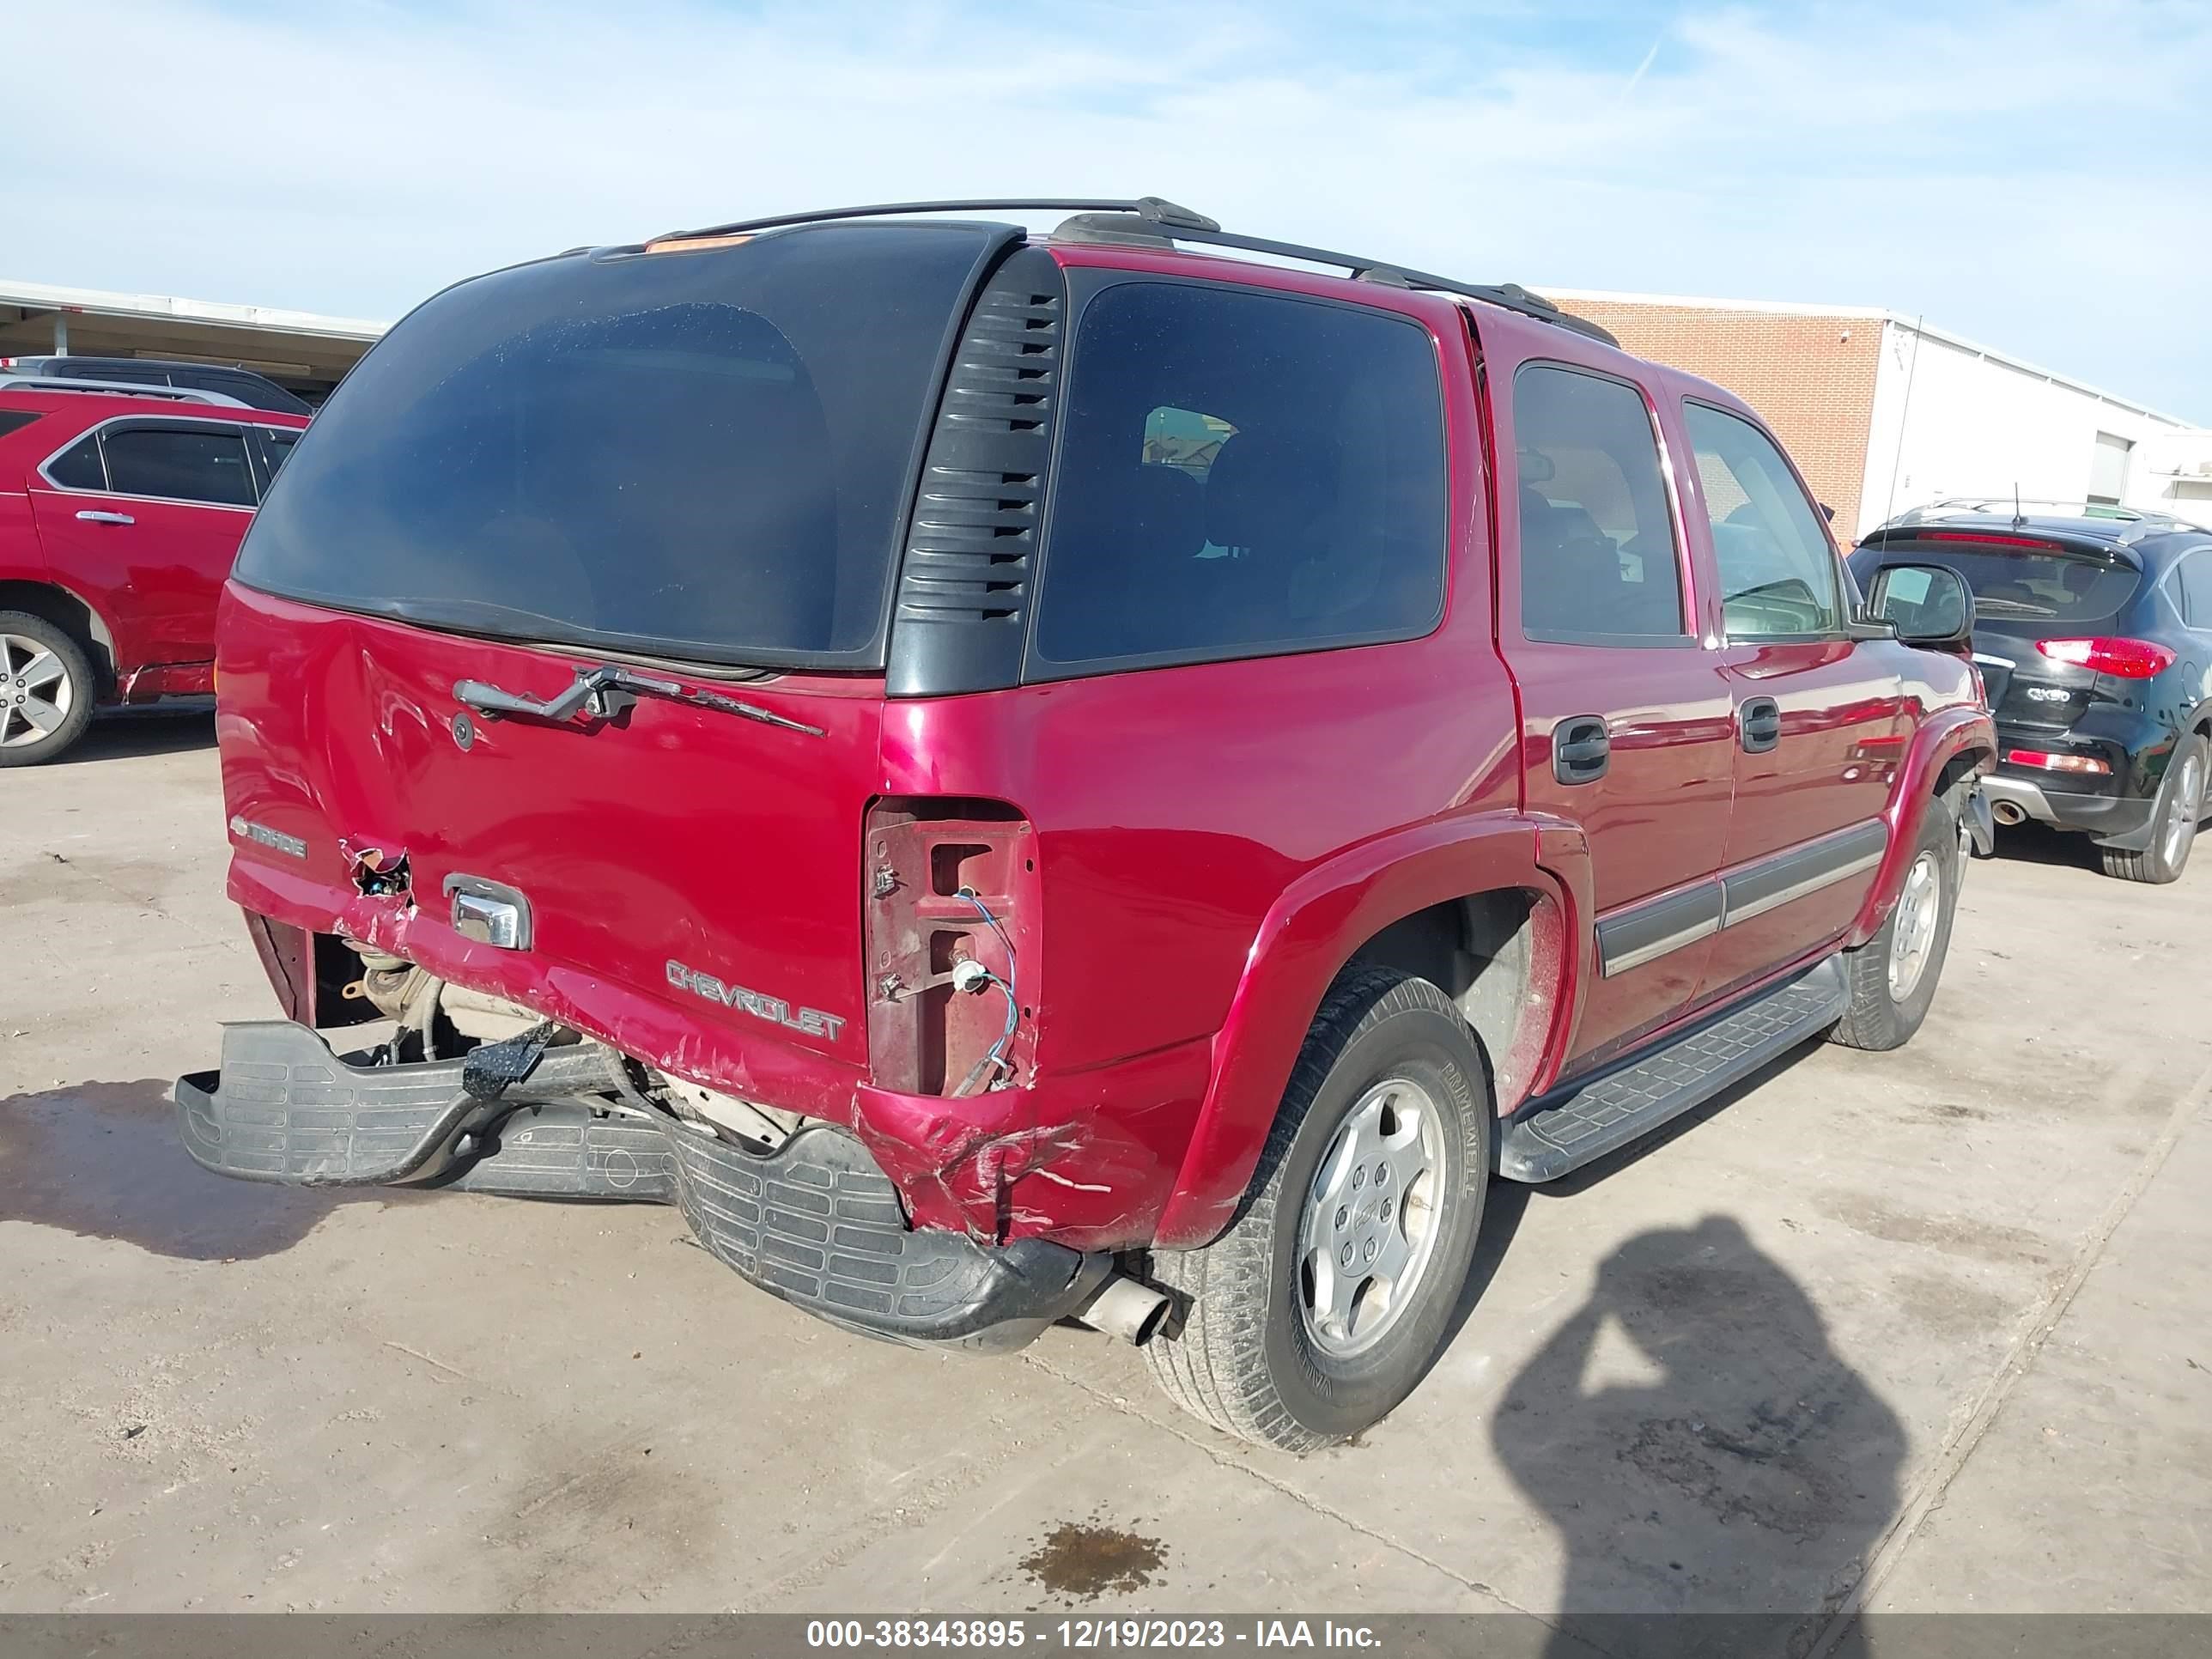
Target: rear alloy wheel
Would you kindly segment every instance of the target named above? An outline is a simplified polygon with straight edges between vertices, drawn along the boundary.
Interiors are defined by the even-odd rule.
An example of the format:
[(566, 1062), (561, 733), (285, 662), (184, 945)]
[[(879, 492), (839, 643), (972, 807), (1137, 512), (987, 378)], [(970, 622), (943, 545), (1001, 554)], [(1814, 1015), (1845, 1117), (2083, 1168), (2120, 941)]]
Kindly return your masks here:
[(1947, 951), (1966, 856), (1952, 804), (1939, 796), (1926, 811), (1897, 902), (1882, 927), (1867, 944), (1842, 955), (1849, 996), (1845, 1014), (1829, 1034), (1838, 1043), (1860, 1049), (1887, 1050), (1902, 1047), (1921, 1026), (1935, 995)]
[(2150, 844), (2140, 852), (2128, 852), (2106, 847), (2100, 849), (2104, 872), (2117, 878), (2157, 884), (2176, 881), (2185, 867), (2204, 811), (2208, 775), (2212, 774), (2211, 748), (2202, 732), (2191, 732), (2177, 745), (2156, 802)]
[(1413, 1304), (1437, 1244), (1437, 1197), (1443, 1158), (1439, 1110), (1425, 1088), (1410, 1079), (1392, 1078), (1376, 1085), (1354, 1107), (1327, 1152), (1308, 1194), (1298, 1242), (1300, 1312), (1309, 1337), (1323, 1353), (1348, 1358), (1376, 1345)]
[(0, 767), (27, 766), (52, 760), (74, 744), (89, 723), (96, 694), (92, 666), (82, 648), (62, 629), (43, 617), (20, 611), (0, 611)]
[(1155, 1337), (1144, 1349), (1157, 1382), (1180, 1406), (1218, 1428), (1254, 1442), (1302, 1453), (1346, 1438), (1380, 1419), (1412, 1390), (1436, 1354), (1469, 1270), (1489, 1176), (1493, 1114), (1482, 1060), (1462, 1012), (1436, 985), (1394, 969), (1357, 964), (1339, 976), (1314, 1020), (1238, 1217), (1217, 1240), (1199, 1250), (1153, 1254), (1153, 1277), (1182, 1306), (1181, 1329)]

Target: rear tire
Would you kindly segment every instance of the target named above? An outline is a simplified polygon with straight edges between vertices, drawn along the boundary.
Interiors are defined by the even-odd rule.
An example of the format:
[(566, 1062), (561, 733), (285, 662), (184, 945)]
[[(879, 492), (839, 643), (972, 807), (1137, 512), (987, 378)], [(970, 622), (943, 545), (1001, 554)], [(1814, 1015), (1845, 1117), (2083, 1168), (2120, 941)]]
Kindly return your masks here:
[(1936, 797), (1923, 816), (1902, 892), (1881, 928), (1864, 945), (1842, 956), (1849, 997), (1846, 1012), (1828, 1035), (1832, 1042), (1859, 1049), (1885, 1051), (1902, 1047), (1917, 1031), (1931, 1006), (1945, 962), (1966, 861), (1954, 805), (1944, 797)]
[(2154, 884), (2169, 884), (2178, 879), (2188, 864), (2197, 828), (2203, 816), (2209, 770), (2212, 772), (2212, 749), (2203, 732), (2191, 732), (2177, 745), (2154, 809), (2152, 844), (2139, 853), (2108, 848), (2099, 848), (2105, 874), (2116, 878)]
[(53, 760), (76, 743), (90, 722), (98, 690), (94, 672), (84, 650), (66, 631), (43, 617), (22, 611), (0, 611), (0, 768), (35, 765)]
[(1339, 975), (1314, 1019), (1237, 1220), (1214, 1242), (1194, 1251), (1155, 1253), (1152, 1277), (1183, 1306), (1180, 1332), (1157, 1336), (1143, 1349), (1155, 1379), (1176, 1404), (1218, 1429), (1256, 1443), (1302, 1454), (1349, 1437), (1380, 1419), (1411, 1392), (1433, 1358), (1467, 1279), (1487, 1189), (1495, 1115), (1481, 1058), (1462, 1013), (1436, 985), (1394, 969), (1357, 964)]

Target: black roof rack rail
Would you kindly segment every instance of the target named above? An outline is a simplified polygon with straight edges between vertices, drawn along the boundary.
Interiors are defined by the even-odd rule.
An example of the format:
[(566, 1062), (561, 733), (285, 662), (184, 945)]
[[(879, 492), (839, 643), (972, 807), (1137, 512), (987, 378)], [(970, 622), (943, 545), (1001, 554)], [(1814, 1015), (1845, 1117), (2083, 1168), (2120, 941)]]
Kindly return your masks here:
[(989, 210), (1089, 211), (1105, 210), (1133, 214), (1151, 226), (1218, 232), (1218, 222), (1155, 196), (1133, 198), (981, 198), (871, 204), (777, 216), (672, 233), (651, 240), (655, 242), (728, 236), (776, 228), (857, 218), (939, 212), (969, 212)]
[(1072, 210), (1079, 216), (1103, 212), (1131, 215), (1134, 222), (1121, 225), (1078, 216), (1060, 226), (1060, 234), (1117, 240), (1136, 239), (1213, 246), (1346, 269), (1358, 279), (1454, 295), (1492, 304), (1618, 347), (1618, 338), (1596, 323), (1563, 311), (1555, 303), (1515, 283), (1475, 284), (1385, 262), (1320, 248), (1224, 232), (1217, 221), (1161, 198), (1148, 196), (1132, 198), (982, 198), (875, 204), (801, 212), (670, 233), (651, 240), (657, 242), (731, 236), (766, 229), (859, 218), (942, 212)]
[(98, 394), (195, 404), (244, 410), (252, 407), (240, 398), (210, 390), (171, 386), (165, 384), (112, 381), (84, 378), (31, 374), (0, 368), (0, 391), (56, 392)]
[[(1212, 229), (1164, 227), (1156, 234), (1164, 240), (1216, 246), (1346, 269), (1358, 279), (1468, 297), (1577, 332), (1617, 347), (1618, 339), (1598, 324), (1561, 310), (1555, 303), (1515, 283), (1475, 284), (1401, 265), (1321, 248)], [(1067, 227), (1078, 234), (1111, 228), (1076, 223)]]

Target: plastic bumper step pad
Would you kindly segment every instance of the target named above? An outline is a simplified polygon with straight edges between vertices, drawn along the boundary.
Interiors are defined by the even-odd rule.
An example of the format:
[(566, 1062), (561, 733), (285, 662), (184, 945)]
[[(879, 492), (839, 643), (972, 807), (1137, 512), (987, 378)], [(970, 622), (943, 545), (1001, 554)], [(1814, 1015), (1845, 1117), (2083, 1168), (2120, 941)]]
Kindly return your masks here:
[(590, 1091), (607, 1085), (607, 1062), (603, 1050), (573, 1048), (545, 1052), (525, 1085), (491, 1102), (469, 1094), (463, 1060), (386, 1066), (355, 1065), (337, 1056), (314, 1031), (290, 1021), (233, 1024), (225, 1028), (222, 1070), (180, 1078), (174, 1089), (182, 1139), (194, 1159), (218, 1173), (251, 1180), (313, 1186), (388, 1184), (434, 1173), (463, 1139), (522, 1102)]
[(627, 1199), (675, 1204), (708, 1252), (769, 1292), (843, 1326), (893, 1340), (994, 1351), (1018, 1347), (1080, 1303), (1109, 1271), (1111, 1258), (1033, 1238), (1000, 1245), (908, 1225), (895, 1188), (856, 1138), (828, 1125), (805, 1127), (771, 1154), (755, 1155), (705, 1133), (599, 1109), (584, 1097), (606, 1085), (608, 1050), (550, 1048), (530, 1075), (495, 1102), (468, 1095), (460, 1061), (360, 1067), (338, 1058), (313, 1030), (284, 1021), (227, 1026), (222, 1071), (180, 1079), (176, 1088), (180, 1131), (192, 1157), (217, 1173), (295, 1185), (349, 1186), (400, 1182), (522, 1196)]

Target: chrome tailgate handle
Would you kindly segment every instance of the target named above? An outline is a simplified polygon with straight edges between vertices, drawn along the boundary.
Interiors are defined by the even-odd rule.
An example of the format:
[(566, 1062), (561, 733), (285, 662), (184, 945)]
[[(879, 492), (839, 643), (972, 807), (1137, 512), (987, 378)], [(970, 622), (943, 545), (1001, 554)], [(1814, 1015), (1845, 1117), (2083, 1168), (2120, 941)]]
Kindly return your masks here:
[(501, 949), (523, 951), (531, 947), (532, 930), (531, 908), (526, 896), (510, 886), (472, 876), (455, 874), (446, 877), (442, 889), (450, 900), (452, 926), (461, 936)]

